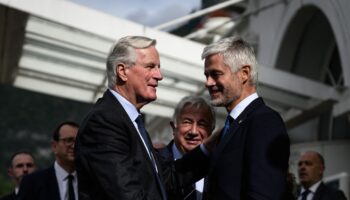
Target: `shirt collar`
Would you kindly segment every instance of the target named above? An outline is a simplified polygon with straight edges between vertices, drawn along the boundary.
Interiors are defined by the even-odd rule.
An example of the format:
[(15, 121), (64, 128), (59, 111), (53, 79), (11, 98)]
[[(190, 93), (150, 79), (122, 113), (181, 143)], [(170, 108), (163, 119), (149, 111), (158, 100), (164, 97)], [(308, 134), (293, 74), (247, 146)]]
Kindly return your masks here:
[[(314, 184), (310, 187), (308, 189), (310, 192), (315, 193), (320, 184), (321, 184), (322, 180), (318, 181), (318, 182)], [(299, 194), (301, 194), (306, 190), (303, 186), (301, 189), (301, 193)]]
[(251, 102), (258, 98), (258, 94), (256, 93), (254, 93), (250, 95), (244, 99), (231, 110), (230, 115), (233, 119), (236, 119), (244, 110)]
[(111, 89), (108, 90), (115, 96), (122, 106), (127, 113), (129, 117), (132, 121), (135, 121), (136, 119), (140, 114), (137, 110), (135, 106), (122, 96), (117, 92)]
[[(57, 179), (61, 181), (65, 180), (69, 174), (68, 172), (59, 165), (57, 161), (55, 161), (54, 166), (55, 171)], [(75, 171), (71, 173), (76, 179), (76, 171)]]
[(172, 146), (172, 149), (174, 160), (179, 159), (183, 156), (181, 152), (179, 150), (175, 144), (175, 141)]

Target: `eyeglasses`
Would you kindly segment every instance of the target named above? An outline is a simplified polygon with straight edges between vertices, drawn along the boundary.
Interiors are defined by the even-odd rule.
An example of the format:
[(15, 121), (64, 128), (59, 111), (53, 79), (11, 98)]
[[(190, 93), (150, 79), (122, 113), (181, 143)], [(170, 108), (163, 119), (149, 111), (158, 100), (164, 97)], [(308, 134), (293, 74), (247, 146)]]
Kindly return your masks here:
[(76, 139), (75, 137), (69, 137), (67, 138), (60, 138), (59, 141), (61, 141), (66, 145), (71, 145), (75, 143)]

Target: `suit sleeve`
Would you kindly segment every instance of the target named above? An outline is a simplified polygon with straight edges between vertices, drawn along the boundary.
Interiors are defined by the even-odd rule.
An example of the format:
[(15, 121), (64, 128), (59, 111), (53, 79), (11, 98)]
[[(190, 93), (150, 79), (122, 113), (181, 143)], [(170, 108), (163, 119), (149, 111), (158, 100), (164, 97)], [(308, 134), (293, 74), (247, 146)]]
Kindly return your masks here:
[(31, 176), (27, 175), (28, 176), (24, 176), (22, 180), (17, 198), (19, 200), (26, 200), (39, 199), (38, 196), (36, 196), (39, 192), (36, 188), (40, 187), (41, 184), (36, 182)]
[[(125, 124), (121, 123), (116, 123), (106, 120), (111, 118), (103, 115), (96, 115), (91, 117), (78, 137), (76, 149), (76, 160), (79, 182), (88, 181), (93, 181), (97, 184), (78, 184), (81, 191), (79, 195), (84, 199), (84, 191), (104, 191), (100, 193), (107, 194), (107, 199), (116, 199), (131, 200), (146, 199), (145, 192), (139, 180), (140, 172), (136, 171), (134, 158), (132, 155), (132, 151), (134, 151), (132, 142), (136, 142), (131, 139), (130, 132), (132, 132), (131, 128)], [(101, 196), (101, 194), (90, 194), (87, 196)], [(87, 187), (101, 187), (98, 189), (92, 189)]]
[(245, 157), (243, 169), (247, 175), (247, 179), (242, 181), (247, 181), (244, 189), (247, 195), (244, 199), (275, 200), (281, 199), (285, 192), (289, 155), (289, 140), (283, 121), (277, 113), (273, 112), (263, 112), (253, 117), (249, 123), (249, 128), (246, 149), (245, 151), (247, 155)]

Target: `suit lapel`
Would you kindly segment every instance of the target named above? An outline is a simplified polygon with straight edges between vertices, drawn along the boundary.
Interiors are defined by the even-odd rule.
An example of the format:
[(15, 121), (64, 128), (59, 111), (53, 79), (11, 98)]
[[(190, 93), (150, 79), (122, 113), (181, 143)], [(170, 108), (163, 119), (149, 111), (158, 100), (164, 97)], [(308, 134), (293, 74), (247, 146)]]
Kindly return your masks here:
[(48, 196), (50, 196), (50, 199), (55, 200), (60, 200), (60, 196), (58, 183), (58, 179), (57, 179), (54, 167), (54, 165), (52, 165), (49, 169), (47, 178), (49, 191), (48, 192)]
[[(153, 163), (149, 156), (147, 152), (147, 150), (143, 143), (137, 130), (134, 125), (133, 121), (131, 120), (121, 104), (113, 94), (108, 90), (104, 93), (103, 99), (107, 102), (106, 103), (110, 108), (110, 105), (114, 105), (116, 106), (112, 106), (116, 109), (115, 113), (121, 113), (123, 114), (116, 116), (114, 120), (120, 120), (120, 117), (126, 123), (126, 127), (128, 127), (129, 131), (133, 134), (138, 142), (144, 149), (143, 154), (144, 152), (144, 157), (148, 159), (148, 161), (155, 173), (156, 173), (155, 169), (154, 168)], [(151, 140), (148, 134), (149, 141), (151, 141)], [(157, 165), (159, 166), (158, 162)]]
[(318, 188), (317, 188), (313, 198), (313, 200), (320, 200), (323, 195), (324, 187), (325, 187), (323, 182), (321, 182)]
[[(122, 119), (125, 124), (126, 122), (126, 126), (129, 130), (128, 131), (132, 133), (136, 139), (139, 145), (144, 149), (143, 153), (143, 157), (148, 160), (148, 164), (149, 164), (153, 172), (155, 177), (157, 180), (160, 191), (163, 197), (163, 199), (166, 199), (166, 195), (164, 190), (164, 186), (162, 185), (162, 181), (160, 176), (161, 172), (157, 172), (153, 163), (148, 153), (147, 154), (148, 151), (142, 141), (141, 137), (138, 132), (133, 122), (128, 115), (121, 104), (112, 93), (108, 90), (104, 93), (103, 99), (106, 101), (106, 107), (110, 109), (110, 105), (116, 105), (112, 107), (116, 109), (114, 112), (117, 113), (123, 113), (117, 116), (116, 116), (114, 120), (118, 120)], [(158, 170), (162, 170), (160, 168), (159, 162), (152, 147), (150, 147), (150, 150), (154, 157)], [(147, 131), (146, 129), (148, 140), (151, 141), (151, 140)]]
[[(249, 114), (264, 104), (263, 100), (259, 97), (250, 103), (243, 111), (232, 123), (230, 126), (228, 134), (225, 135), (218, 144), (213, 153), (213, 156), (211, 164), (212, 166), (215, 165), (217, 160), (221, 154), (225, 147), (229, 142), (231, 140), (235, 137), (238, 137), (238, 134), (242, 134), (243, 133), (239, 130), (244, 125), (246, 121), (249, 116)], [(213, 167), (210, 168), (213, 169)]]

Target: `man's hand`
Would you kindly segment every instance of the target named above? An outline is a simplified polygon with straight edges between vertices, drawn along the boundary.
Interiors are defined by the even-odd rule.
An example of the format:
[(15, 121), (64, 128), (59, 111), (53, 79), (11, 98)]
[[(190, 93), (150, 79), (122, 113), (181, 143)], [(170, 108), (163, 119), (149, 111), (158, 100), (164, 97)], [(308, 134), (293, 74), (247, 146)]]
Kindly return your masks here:
[(206, 149), (210, 154), (216, 146), (219, 138), (220, 138), (223, 128), (224, 127), (220, 128), (216, 130), (214, 130), (210, 137), (206, 138), (203, 143)]

